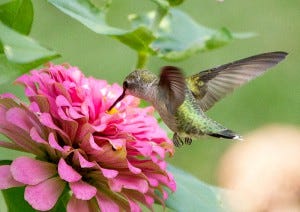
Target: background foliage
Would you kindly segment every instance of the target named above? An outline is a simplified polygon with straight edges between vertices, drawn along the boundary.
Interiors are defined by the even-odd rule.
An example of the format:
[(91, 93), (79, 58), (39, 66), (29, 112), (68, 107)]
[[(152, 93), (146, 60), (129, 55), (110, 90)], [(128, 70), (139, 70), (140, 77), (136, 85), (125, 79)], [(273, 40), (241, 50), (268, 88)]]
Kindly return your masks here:
[[(158, 74), (160, 66), (169, 64), (182, 67), (187, 75), (224, 63), (263, 52), (279, 50), (290, 52), (287, 60), (262, 77), (245, 86), (219, 103), (208, 112), (211, 117), (238, 132), (245, 133), (266, 124), (276, 122), (300, 125), (300, 115), (299, 111), (300, 99), (300, 72), (298, 68), (300, 53), (300, 28), (298, 22), (300, 18), (300, 2), (296, 0), (285, 1), (275, 0), (248, 1), (230, 0), (219, 3), (213, 0), (188, 0), (178, 7), (189, 14), (197, 21), (203, 25), (218, 29), (225, 27), (235, 32), (255, 32), (259, 35), (250, 39), (233, 41), (228, 45), (219, 49), (195, 55), (181, 62), (167, 61), (157, 58), (151, 57), (147, 67)], [(123, 78), (136, 66), (136, 56), (135, 52), (113, 39), (94, 33), (75, 20), (64, 14), (45, 1), (32, 0), (35, 12), (30, 36), (44, 46), (49, 47), (63, 56), (53, 61), (57, 63), (68, 62), (79, 67), (88, 75), (114, 82), (122, 83)], [(215, 172), (218, 161), (223, 152), (233, 142), (209, 138), (205, 138), (200, 141), (194, 141), (192, 145), (177, 149), (174, 157), (169, 162), (191, 173), (197, 177), (209, 183), (215, 183)], [(139, 1), (135, 0), (114, 0), (108, 13), (108, 24), (125, 28), (130, 28), (126, 15), (132, 13), (142, 13), (156, 8), (155, 4), (146, 0)], [(22, 88), (11, 86), (11, 81), (0, 86), (0, 93), (12, 92), (19, 96), (23, 96)], [(0, 159), (12, 159), (16, 155), (0, 148)], [(29, 33), (20, 28), (16, 28), (25, 35)], [(49, 57), (56, 57), (55, 53), (50, 50)], [(1, 81), (9, 71), (1, 74)], [(31, 20), (26, 20), (26, 24), (31, 24)]]

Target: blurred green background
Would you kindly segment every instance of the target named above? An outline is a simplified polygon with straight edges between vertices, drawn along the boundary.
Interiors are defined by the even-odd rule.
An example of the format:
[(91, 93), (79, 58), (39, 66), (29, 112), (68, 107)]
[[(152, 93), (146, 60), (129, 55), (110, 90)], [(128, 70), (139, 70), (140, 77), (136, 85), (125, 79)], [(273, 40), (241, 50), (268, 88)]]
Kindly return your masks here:
[[(261, 77), (241, 88), (216, 105), (208, 112), (209, 116), (231, 129), (244, 134), (269, 123), (288, 123), (300, 126), (300, 71), (298, 67), (300, 59), (300, 0), (294, 0), (285, 1), (279, 0), (226, 0), (222, 3), (212, 0), (186, 0), (179, 8), (185, 11), (201, 24), (209, 27), (218, 29), (224, 26), (234, 32), (256, 32), (259, 36), (245, 40), (235, 40), (225, 47), (209, 52), (196, 55), (182, 62), (167, 62), (157, 58), (151, 58), (147, 68), (157, 73), (160, 67), (167, 64), (181, 67), (188, 76), (201, 70), (259, 53), (278, 50), (287, 51), (289, 55), (286, 60)], [(96, 34), (85, 27), (78, 22), (62, 13), (45, 1), (33, 0), (35, 16), (30, 36), (39, 41), (42, 45), (50, 47), (60, 53), (62, 57), (52, 62), (57, 63), (67, 62), (78, 67), (88, 76), (105, 79), (111, 83), (116, 82), (121, 83), (126, 75), (135, 68), (136, 56), (135, 52), (117, 41), (107, 37)], [(185, 146), (176, 150), (174, 157), (170, 158), (169, 162), (191, 173), (200, 179), (210, 183), (216, 183), (216, 172), (218, 162), (223, 153), (234, 142), (204, 137), (202, 140), (196, 141), (190, 146)], [(155, 5), (148, 0), (113, 0), (108, 19), (109, 24), (128, 28), (127, 15), (131, 13), (139, 13), (155, 9)], [(24, 99), (23, 88), (13, 86), (9, 83), (0, 86), (1, 93), (11, 92)], [(14, 158), (15, 154), (6, 150), (1, 149), (0, 159)]]

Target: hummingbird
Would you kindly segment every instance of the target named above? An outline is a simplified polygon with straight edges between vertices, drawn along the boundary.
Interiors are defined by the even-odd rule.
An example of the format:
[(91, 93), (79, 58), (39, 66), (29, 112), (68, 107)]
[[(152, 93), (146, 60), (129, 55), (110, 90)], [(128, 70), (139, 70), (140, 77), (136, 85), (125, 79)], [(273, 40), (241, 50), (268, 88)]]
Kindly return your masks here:
[(209, 110), (214, 104), (236, 88), (261, 75), (268, 69), (276, 65), (286, 57), (288, 53), (279, 51), (277, 52), (270, 52), (256, 55), (229, 63), (213, 68), (205, 70), (188, 77), (185, 77), (181, 69), (174, 66), (167, 66), (161, 67), (160, 77), (147, 70), (136, 70), (130, 73), (125, 79), (123, 83), (123, 92), (116, 100), (109, 109), (110, 110), (127, 95), (131, 95), (148, 101), (156, 110), (165, 124), (174, 132), (172, 141), (176, 147), (182, 146), (184, 144), (191, 144), (193, 138), (199, 138), (205, 135), (221, 138), (242, 140), (240, 135), (222, 125), (205, 115), (205, 111)]

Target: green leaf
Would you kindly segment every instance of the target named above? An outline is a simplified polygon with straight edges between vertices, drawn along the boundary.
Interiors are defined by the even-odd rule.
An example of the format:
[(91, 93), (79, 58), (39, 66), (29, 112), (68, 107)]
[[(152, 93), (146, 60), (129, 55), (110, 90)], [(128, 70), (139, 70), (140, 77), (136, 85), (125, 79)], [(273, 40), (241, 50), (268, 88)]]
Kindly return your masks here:
[(55, 52), (47, 49), (41, 46), (34, 40), (11, 29), (5, 25), (0, 21), (0, 40), (3, 46), (6, 57), (11, 61), (17, 63), (25, 64), (30, 63), (38, 63), (40, 64), (54, 58), (60, 56)]
[(153, 52), (149, 45), (155, 38), (152, 32), (147, 28), (143, 26), (136, 27), (130, 30), (126, 30), (110, 26), (106, 22), (105, 18), (107, 9), (107, 4), (104, 9), (100, 9), (94, 5), (90, 1), (76, 0), (71, 1), (65, 0), (47, 0), (52, 4), (66, 14), (83, 24), (91, 30), (99, 34), (106, 35), (110, 36), (117, 39), (128, 46), (138, 51)]
[(33, 6), (31, 0), (14, 0), (10, 1), (0, 5), (0, 20), (5, 24), (11, 28), (12, 28), (22, 34), (28, 35), (30, 31), (32, 25), (33, 19)]
[(171, 6), (177, 6), (183, 3), (185, 1), (183, 0), (168, 0)]
[(11, 160), (0, 160), (0, 165), (9, 165), (13, 162)]
[(0, 80), (0, 84), (6, 83), (11, 80), (24, 73), (28, 70), (30, 70), (30, 67), (25, 66), (27, 65), (22, 65), (10, 62), (6, 57), (4, 54), (0, 54), (0, 71), (1, 75)]
[(44, 63), (50, 60), (59, 56), (56, 52), (47, 49), (41, 46), (35, 41), (29, 37), (21, 34), (15, 31), (4, 24), (0, 20), (0, 44), (2, 44), (4, 50), (4, 54), (0, 54), (0, 73), (2, 74), (0, 78), (0, 84), (4, 83)]
[(4, 198), (9, 212), (15, 212), (19, 211), (26, 212), (35, 212), (35, 211), (24, 199), (24, 193), (25, 187), (15, 187), (17, 188), (12, 188), (4, 190), (2, 190), (2, 193)]
[(20, 64), (14, 63), (8, 60), (4, 54), (0, 54), (0, 71), (1, 75), (0, 80), (0, 84), (6, 83), (25, 73), (34, 68), (48, 61), (49, 60), (44, 59), (38, 60), (30, 63), (24, 64)]
[(193, 176), (169, 164), (167, 169), (174, 175), (177, 186), (177, 190), (173, 193), (169, 194), (169, 196), (166, 202), (166, 206), (177, 211), (215, 211), (213, 212), (222, 211), (228, 211), (225, 204), (222, 199), (222, 193), (226, 191), (203, 182), (202, 182)]
[(8, 3), (12, 1), (13, 0), (0, 0), (0, 5)]
[[(161, 22), (155, 35), (156, 38), (151, 45), (152, 48), (159, 57), (169, 60), (181, 60), (186, 58), (199, 52), (207, 51), (213, 49), (218, 48), (228, 43), (234, 39), (235, 35), (228, 30), (224, 28), (218, 30), (214, 30), (203, 26), (197, 23), (189, 16), (183, 12), (179, 10), (174, 9), (170, 9), (169, 13)], [(142, 25), (149, 27), (152, 25), (155, 15), (153, 11), (145, 15), (134, 15), (130, 16), (133, 26), (137, 27)]]
[(160, 7), (167, 10), (168, 9), (170, 5), (168, 0), (150, 0), (159, 6)]

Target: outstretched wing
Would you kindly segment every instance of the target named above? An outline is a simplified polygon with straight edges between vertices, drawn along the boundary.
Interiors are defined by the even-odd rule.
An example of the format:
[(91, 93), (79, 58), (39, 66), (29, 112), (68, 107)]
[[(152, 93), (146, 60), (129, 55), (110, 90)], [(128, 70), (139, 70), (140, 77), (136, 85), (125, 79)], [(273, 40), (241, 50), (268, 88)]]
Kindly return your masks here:
[(187, 87), (191, 90), (194, 96), (199, 104), (201, 109), (205, 111), (209, 109), (219, 100), (238, 87), (255, 78), (265, 72), (269, 68), (277, 64), (286, 57), (287, 53), (283, 52), (270, 52), (257, 55), (243, 59), (230, 63), (211, 69), (206, 70), (199, 73), (186, 78)]
[(166, 66), (161, 69), (159, 84), (159, 86), (160, 92), (166, 103), (168, 109), (171, 113), (175, 113), (177, 108), (183, 103), (185, 96), (185, 91), (186, 87), (185, 78), (183, 74), (179, 68), (171, 66)]

